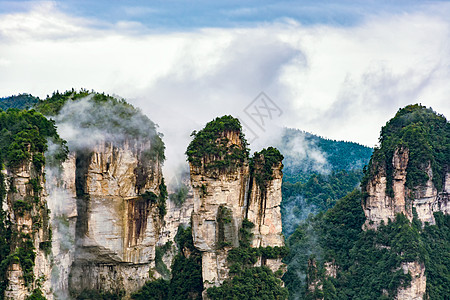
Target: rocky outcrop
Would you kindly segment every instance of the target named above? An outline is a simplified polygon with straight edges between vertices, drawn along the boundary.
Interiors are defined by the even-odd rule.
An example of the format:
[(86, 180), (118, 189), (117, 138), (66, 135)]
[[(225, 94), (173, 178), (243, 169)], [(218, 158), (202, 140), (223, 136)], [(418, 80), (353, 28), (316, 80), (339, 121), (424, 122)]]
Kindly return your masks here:
[[(425, 185), (417, 187), (413, 190), (408, 189), (406, 185), (407, 168), (409, 157), (409, 150), (406, 148), (397, 148), (394, 153), (392, 163), (394, 169), (392, 182), (388, 182), (385, 167), (379, 167), (378, 172), (371, 178), (366, 186), (367, 197), (363, 203), (363, 208), (367, 218), (364, 227), (370, 229), (376, 229), (382, 221), (387, 224), (388, 220), (394, 220), (396, 214), (401, 213), (408, 217), (409, 221), (413, 219), (413, 210), (417, 213), (418, 218), (423, 222), (427, 222), (431, 224), (435, 223), (433, 213), (437, 211), (441, 211), (448, 214), (450, 210), (448, 198), (449, 189), (450, 173), (446, 172), (444, 187), (442, 191), (438, 191), (433, 184), (433, 173), (430, 163), (426, 168), (428, 179)], [(387, 185), (392, 183), (392, 196), (387, 191)]]
[[(207, 156), (202, 158), (202, 162), (200, 166), (190, 163), (191, 182), (193, 190), (193, 203), (192, 224), (194, 245), (202, 254), (202, 275), (205, 289), (222, 284), (229, 276), (227, 257), (228, 251), (234, 247), (238, 247), (240, 242), (240, 232), (243, 220), (247, 219), (255, 225), (252, 232), (254, 237), (251, 243), (251, 247), (284, 246), (284, 239), (282, 235), (280, 206), (281, 196), (282, 165), (280, 160), (275, 166), (270, 167), (270, 179), (265, 182), (263, 188), (253, 175), (255, 171), (264, 167), (255, 163), (251, 169), (248, 160), (238, 164), (222, 168), (216, 167), (207, 167), (213, 162), (221, 161), (221, 157)], [(239, 131), (223, 131), (220, 140), (225, 140), (226, 149), (244, 149), (245, 145)], [(274, 271), (285, 268), (280, 259), (259, 259), (256, 265), (266, 265)]]
[[(146, 160), (142, 155), (151, 145), (125, 142), (118, 145), (111, 143), (102, 143), (89, 150), (73, 152), (63, 165), (62, 182), (52, 190), (50, 205), (54, 207), (53, 221), (58, 242), (53, 245), (53, 251), (58, 272), (54, 272), (54, 282), (56, 293), (65, 296), (69, 294), (76, 295), (84, 291), (94, 290), (119, 294), (124, 292), (128, 294), (139, 289), (149, 279), (150, 269), (154, 268), (155, 248), (159, 240), (163, 223), (163, 217), (158, 206), (159, 197), (162, 181), (161, 166), (157, 160)], [(58, 201), (67, 203), (64, 208), (58, 207)]]
[[(363, 207), (366, 217), (364, 228), (369, 229), (376, 229), (383, 221), (386, 225), (389, 220), (395, 220), (395, 216), (400, 213), (405, 215), (411, 221), (415, 214), (423, 223), (427, 222), (435, 225), (434, 212), (441, 211), (445, 214), (450, 212), (448, 199), (450, 174), (446, 171), (443, 190), (438, 191), (433, 183), (433, 173), (430, 162), (426, 167), (426, 172), (429, 178), (424, 185), (415, 187), (413, 191), (406, 186), (407, 169), (409, 158), (409, 149), (401, 147), (395, 150), (392, 160), (393, 171), (392, 182), (389, 182), (386, 173), (386, 167), (380, 166), (377, 173), (369, 180), (366, 186), (367, 197), (363, 203)], [(402, 268), (405, 274), (410, 273), (412, 280), (410, 286), (400, 288), (395, 299), (423, 299), (426, 292), (425, 264), (417, 262), (402, 263)], [(392, 192), (390, 196), (387, 190), (387, 186), (392, 183)]]
[(272, 169), (272, 179), (263, 192), (258, 184), (255, 177), (252, 178), (251, 191), (248, 203), (247, 214), (247, 219), (256, 225), (253, 230), (254, 236), (251, 247), (284, 246), (284, 238), (281, 233), (282, 229), (280, 205), (282, 197), (281, 190), (282, 179), (283, 175), (281, 170), (282, 168), (281, 161)]
[(10, 227), (12, 234), (10, 245), (12, 258), (6, 276), (8, 284), (4, 295), (5, 299), (24, 300), (36, 289), (40, 289), (43, 295), (48, 299), (54, 299), (51, 290), (51, 263), (50, 258), (51, 234), (44, 182), (43, 170), (34, 166), (32, 157), (16, 167), (2, 171), (5, 179), (4, 185), (7, 192), (3, 209), (6, 213), (6, 217), (11, 223)]
[(407, 287), (401, 287), (398, 291), (396, 299), (421, 300), (425, 298), (424, 297), (426, 290), (426, 284), (425, 267), (423, 263), (415, 262), (402, 263), (402, 269), (405, 274), (410, 273), (412, 279), (411, 284)]
[[(246, 215), (247, 209), (250, 172), (248, 162), (237, 167), (221, 171), (217, 170), (205, 170), (204, 165), (199, 168), (191, 165), (191, 182), (193, 190), (193, 199), (192, 228), (194, 245), (202, 254), (202, 275), (205, 289), (211, 286), (220, 285), (228, 276), (228, 270), (226, 263), (227, 252), (230, 248), (239, 246), (239, 229)], [(228, 148), (232, 145), (243, 146), (238, 132), (229, 132), (225, 134), (229, 142)]]

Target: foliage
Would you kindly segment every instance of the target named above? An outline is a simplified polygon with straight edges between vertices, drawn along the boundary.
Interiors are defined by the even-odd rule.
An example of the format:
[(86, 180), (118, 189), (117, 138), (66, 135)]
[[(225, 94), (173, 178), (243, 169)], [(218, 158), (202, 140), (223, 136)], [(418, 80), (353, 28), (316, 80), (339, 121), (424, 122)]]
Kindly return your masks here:
[(369, 179), (373, 177), (377, 172), (384, 170), (387, 177), (387, 191), (389, 195), (393, 195), (392, 183), (393, 177), (393, 167), (392, 160), (395, 150), (409, 151), (409, 159), (407, 169), (406, 184), (408, 188), (413, 189), (424, 185), (429, 178), (426, 169), (430, 163), (433, 173), (433, 183), (438, 190), (441, 190), (443, 185), (443, 175), (448, 166), (450, 159), (450, 125), (444, 116), (438, 114), (431, 109), (417, 104), (407, 106), (399, 110), (395, 116), (382, 127), (380, 137), (380, 147), (376, 148), (370, 162), (368, 167), (365, 171), (365, 175), (362, 181), (362, 186), (365, 187)]
[(172, 202), (178, 207), (182, 205), (186, 199), (188, 194), (189, 190), (188, 186), (184, 184), (181, 184), (175, 187), (175, 192), (170, 194), (169, 197)]
[(283, 182), (282, 187), (282, 193), (283, 199), (281, 205), (283, 232), (286, 236), (292, 234), (299, 223), (307, 218), (309, 213), (316, 213), (327, 210), (335, 205), (338, 200), (350, 192), (359, 185), (362, 174), (362, 170), (356, 170), (348, 171), (343, 170), (330, 173), (329, 175), (313, 174), (305, 183), (299, 182), (293, 184), (289, 182)]
[[(43, 167), (46, 162), (44, 153), (48, 148), (48, 142), (56, 144), (59, 148), (53, 158), (52, 162), (59, 163), (65, 159), (68, 151), (65, 142), (57, 134), (54, 121), (46, 119), (43, 115), (33, 110), (23, 111), (16, 109), (9, 109), (5, 111), (0, 111), (0, 163), (2, 167), (15, 168), (26, 162), (32, 162), (38, 174), (42, 175)], [(6, 272), (11, 263), (19, 263), (23, 272), (23, 278), (26, 284), (30, 285), (34, 279), (33, 270), (36, 250), (33, 243), (33, 237), (29, 234), (20, 234), (12, 230), (12, 221), (7, 218), (6, 213), (2, 209), (0, 204), (0, 278), (2, 282), (0, 286), (0, 292), (2, 296), (7, 285)], [(39, 211), (39, 215), (32, 217), (32, 225), (33, 233), (48, 222), (48, 212), (45, 207), (38, 206), (41, 189), (39, 177), (32, 177), (28, 182), (32, 194), (22, 199), (15, 199), (12, 203), (12, 208), (16, 216), (20, 217), (32, 211), (35, 206)], [(1, 172), (0, 179), (0, 195), (2, 203), (6, 199), (5, 177)], [(51, 247), (50, 234), (49, 230), (48, 235), (49, 240), (41, 243), (39, 247), (48, 254)], [(17, 193), (13, 180), (11, 180), (9, 193)], [(38, 290), (34, 290), (31, 299), (39, 299), (40, 295)]]
[(163, 179), (162, 177), (161, 182), (159, 185), (159, 194), (157, 203), (159, 214), (161, 219), (163, 219), (167, 212), (166, 207), (166, 202), (168, 195), (167, 188), (164, 181), (164, 177)]
[(33, 162), (39, 171), (45, 162), (43, 154), (47, 149), (47, 140), (51, 140), (54, 143), (60, 145), (60, 151), (56, 159), (60, 162), (64, 160), (67, 156), (68, 151), (66, 146), (66, 142), (61, 139), (56, 131), (55, 122), (47, 119), (41, 114), (33, 110), (26, 111), (22, 111), (15, 109), (9, 109), (9, 111), (0, 111), (0, 161), (5, 162), (8, 167), (12, 168), (16, 167), (33, 156)]
[(264, 267), (257, 267), (246, 269), (241, 273), (235, 276), (230, 280), (225, 281), (222, 286), (209, 288), (207, 291), (209, 299), (228, 299), (232, 300), (237, 299), (241, 300), (242, 299), (287, 299), (288, 291), (281, 287), (281, 280), (275, 277), (272, 272), (268, 267), (262, 266)]
[[(207, 123), (203, 129), (197, 132), (195, 130), (191, 135), (193, 139), (187, 148), (186, 153), (189, 163), (196, 167), (200, 167), (203, 165), (205, 169), (218, 169), (223, 170), (231, 167), (233, 168), (242, 164), (248, 157), (249, 152), (247, 143), (242, 132), (242, 128), (239, 120), (230, 116), (224, 116)], [(226, 135), (231, 132), (238, 133), (241, 145), (235, 144), (229, 145), (230, 141)]]
[(172, 245), (172, 241), (168, 242), (162, 246), (156, 246), (155, 249), (155, 268), (158, 273), (162, 275), (164, 279), (166, 279), (170, 278), (170, 271), (167, 267), (165, 263), (163, 261), (163, 256), (171, 249)]
[(261, 256), (265, 259), (283, 258), (288, 252), (286, 247), (266, 247), (254, 248), (250, 246), (253, 235), (251, 231), (255, 224), (244, 218), (240, 232), (240, 243), (239, 247), (229, 250), (227, 260), (230, 270), (231, 278), (226, 280), (220, 287), (212, 287), (207, 290), (208, 297), (212, 299), (286, 299), (288, 294), (287, 290), (281, 287), (281, 280), (268, 268), (264, 266), (255, 268), (255, 264)]
[[(362, 231), (362, 224), (366, 221), (361, 206), (361, 193), (356, 190), (337, 202), (333, 208), (326, 212), (310, 218), (299, 226), (287, 241), (291, 251), (284, 261), (288, 264), (288, 271), (283, 278), (293, 298), (298, 297), (315, 298), (317, 293), (308, 294), (304, 276), (317, 276), (327, 287), (329, 295), (335, 294), (337, 299), (380, 299), (387, 293), (390, 298), (394, 297), (399, 287), (409, 285), (411, 278), (410, 274), (404, 274), (400, 267), (402, 263), (416, 261), (423, 262), (426, 258), (425, 244), (420, 234), (420, 229), (415, 225), (410, 223), (404, 215), (399, 214), (394, 221), (379, 226), (377, 231), (372, 230)], [(338, 270), (336, 278), (326, 277), (323, 263), (330, 262), (336, 265)], [(316, 270), (308, 269), (308, 261), (312, 258), (318, 261)], [(297, 275), (303, 272), (303, 276)]]
[(450, 295), (450, 215), (445, 215), (441, 212), (436, 212), (434, 215), (436, 221), (436, 225), (432, 225), (426, 224), (423, 229), (421, 236), (425, 250), (425, 263), (427, 282), (427, 294), (430, 299), (444, 299)]
[(154, 193), (150, 191), (147, 191), (140, 195), (142, 199), (142, 200), (150, 202), (152, 204), (154, 204), (158, 202), (159, 197)]
[(250, 162), (251, 172), (255, 179), (256, 183), (260, 189), (264, 196), (269, 183), (273, 178), (273, 168), (277, 167), (280, 163), (282, 165), (283, 155), (277, 149), (272, 147), (269, 147), (259, 152), (255, 152)]
[(161, 278), (154, 281), (147, 282), (139, 292), (132, 294), (131, 299), (138, 300), (164, 300), (168, 299), (169, 290), (170, 286), (169, 281), (168, 281)]
[(0, 98), (0, 109), (5, 110), (10, 109), (8, 108), (24, 109), (28, 109), (30, 108), (39, 101), (39, 98), (33, 96), (29, 94), (20, 94), (18, 95), (10, 96), (8, 97)]
[[(180, 225), (175, 240), (177, 244), (178, 252), (174, 259), (171, 267), (172, 271), (172, 276), (170, 280), (159, 279), (155, 281), (148, 281), (141, 290), (132, 295), (132, 299), (140, 300), (141, 299), (201, 299), (203, 287), (202, 275), (201, 254), (194, 246), (192, 236), (192, 231), (190, 227), (185, 229)], [(163, 252), (167, 251), (171, 245), (167, 244), (157, 250), (157, 255), (162, 258)]]
[(46, 300), (42, 292), (39, 288), (33, 290), (32, 294), (25, 299), (27, 300)]
[(233, 239), (232, 232), (233, 232), (232, 213), (231, 209), (224, 206), (220, 205), (218, 209), (216, 221), (217, 221), (217, 226), (218, 244), (216, 245), (217, 249), (221, 249), (225, 247), (232, 246)]
[(284, 163), (284, 172), (283, 181), (291, 183), (306, 183), (312, 175), (324, 174), (332, 172), (360, 170), (367, 164), (372, 154), (373, 149), (353, 142), (331, 140), (299, 130), (286, 128), (283, 132), (280, 143), (276, 146), (284, 156), (283, 165)]
[(9, 266), (10, 260), (10, 251), (12, 235), (11, 224), (10, 220), (6, 216), (6, 212), (2, 210), (4, 200), (6, 195), (5, 180), (4, 172), (0, 172), (0, 299), (2, 299), (4, 292), (7, 287), (8, 283), (6, 276), (6, 271)]

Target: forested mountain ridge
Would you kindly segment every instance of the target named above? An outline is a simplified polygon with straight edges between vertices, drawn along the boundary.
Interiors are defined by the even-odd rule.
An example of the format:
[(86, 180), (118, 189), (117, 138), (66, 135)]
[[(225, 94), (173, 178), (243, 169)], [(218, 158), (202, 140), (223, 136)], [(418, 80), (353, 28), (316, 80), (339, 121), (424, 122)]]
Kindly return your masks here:
[(302, 220), (306, 219), (310, 213), (314, 214), (327, 210), (335, 205), (336, 201), (344, 196), (358, 186), (363, 174), (363, 168), (369, 161), (374, 149), (351, 142), (330, 140), (316, 135), (299, 130), (286, 128), (283, 133), (280, 144), (276, 145), (284, 155), (284, 173), (282, 189), (283, 196), (282, 209), (283, 233), (288, 237)]
[(40, 99), (29, 94), (20, 94), (18, 95), (11, 96), (7, 97), (4, 97), (0, 98), (0, 109), (5, 110), (9, 108), (26, 109), (33, 107), (39, 100)]
[(277, 146), (284, 155), (283, 163), (285, 168), (284, 182), (296, 183), (298, 182), (305, 183), (313, 174), (327, 174), (331, 172), (360, 170), (366, 165), (372, 155), (373, 149), (353, 142), (332, 140), (297, 129), (285, 128), (282, 134), (281, 140)]
[(450, 126), (445, 117), (436, 113), (430, 109), (419, 105), (411, 105), (402, 109), (382, 128), (379, 148), (375, 149), (361, 185), (362, 192), (357, 190), (338, 201), (332, 209), (309, 218), (298, 227), (287, 241), (291, 251), (285, 261), (288, 265), (288, 271), (283, 278), (290, 292), (290, 299), (446, 299), (450, 293), (450, 223), (448, 195), (450, 184), (449, 168)]

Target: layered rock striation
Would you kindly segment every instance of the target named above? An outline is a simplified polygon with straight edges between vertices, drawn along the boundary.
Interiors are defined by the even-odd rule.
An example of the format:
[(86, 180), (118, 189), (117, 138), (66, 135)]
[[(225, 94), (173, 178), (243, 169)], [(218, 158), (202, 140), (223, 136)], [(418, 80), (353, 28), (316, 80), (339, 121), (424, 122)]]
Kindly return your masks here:
[(75, 242), (75, 249), (69, 275), (69, 290), (73, 295), (86, 290), (99, 290), (114, 293), (137, 291), (149, 278), (149, 270), (154, 266), (155, 248), (163, 223), (163, 215), (160, 211), (159, 204), (163, 182), (159, 161), (153, 161), (143, 164), (142, 153), (149, 145), (138, 145), (125, 142), (119, 147), (111, 143), (103, 143), (88, 151), (77, 151), (65, 165), (64, 177), (70, 195), (74, 196), (76, 205)]
[[(411, 105), (402, 109), (382, 128), (381, 143), (380, 148), (375, 149), (362, 183), (362, 188), (365, 195), (362, 205), (366, 218), (363, 228), (376, 230), (379, 226), (395, 220), (397, 214), (404, 214), (411, 222), (415, 217), (423, 223), (435, 224), (434, 212), (442, 212), (447, 215), (450, 210), (449, 202), (450, 182), (448, 148), (449, 142), (447, 138), (449, 130), (449, 125), (445, 118), (429, 109), (419, 105)], [(401, 264), (404, 274), (410, 273), (412, 280), (410, 286), (400, 288), (397, 295), (397, 299), (423, 299), (426, 294), (426, 284), (425, 263), (417, 261), (409, 261)]]
[(10, 229), (13, 234), (10, 243), (10, 247), (12, 255), (6, 276), (8, 283), (4, 295), (5, 299), (25, 300), (37, 287), (47, 299), (53, 299), (51, 291), (51, 263), (50, 256), (52, 235), (49, 220), (49, 212), (46, 201), (46, 193), (44, 188), (44, 179), (43, 170), (33, 165), (32, 158), (25, 161), (16, 167), (8, 168), (3, 172), (5, 185), (7, 193), (4, 205), (4, 210), (10, 222)]
[[(232, 117), (226, 116), (208, 123), (203, 131), (197, 132), (187, 151), (189, 162), (194, 204), (192, 215), (192, 224), (194, 245), (202, 254), (202, 274), (205, 290), (209, 287), (221, 285), (229, 276), (229, 268), (227, 260), (228, 250), (240, 246), (242, 224), (245, 219), (255, 225), (252, 230), (253, 238), (251, 242), (251, 247), (284, 246), (284, 239), (282, 235), (280, 205), (281, 199), (282, 157), (276, 149), (265, 150), (249, 161), (246, 141), (242, 135), (239, 122)], [(259, 259), (257, 264), (269, 266), (274, 272), (284, 266), (279, 259)]]

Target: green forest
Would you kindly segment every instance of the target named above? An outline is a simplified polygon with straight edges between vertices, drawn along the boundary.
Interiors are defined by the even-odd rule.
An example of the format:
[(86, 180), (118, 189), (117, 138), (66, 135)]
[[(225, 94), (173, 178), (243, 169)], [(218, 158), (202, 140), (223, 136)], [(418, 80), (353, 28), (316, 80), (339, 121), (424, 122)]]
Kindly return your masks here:
[[(288, 266), (288, 272), (282, 277), (289, 290), (289, 299), (394, 299), (399, 288), (408, 286), (413, 278), (409, 273), (405, 274), (401, 268), (402, 263), (416, 262), (425, 266), (427, 280), (426, 291), (426, 299), (446, 299), (450, 293), (450, 217), (440, 212), (433, 213), (437, 224), (422, 223), (413, 208), (414, 219), (410, 222), (404, 214), (398, 214), (395, 219), (380, 225), (377, 230), (363, 230), (363, 225), (366, 219), (361, 205), (367, 196), (365, 192), (368, 181), (379, 171), (387, 176), (387, 191), (392, 194), (392, 177), (393, 173), (392, 158), (397, 148), (409, 152), (410, 157), (407, 167), (407, 186), (413, 192), (408, 195), (414, 199), (415, 191), (429, 179), (425, 169), (430, 165), (433, 171), (433, 182), (440, 192), (443, 187), (443, 178), (449, 167), (450, 157), (450, 127), (445, 117), (436, 113), (430, 109), (419, 105), (410, 105), (400, 110), (381, 130), (380, 146), (375, 149), (368, 166), (364, 168), (361, 190), (356, 189), (329, 207), (322, 207), (322, 211), (317, 214), (310, 214), (286, 240), (291, 253), (284, 259)], [(303, 183), (285, 184), (283, 194), (289, 196), (293, 193), (309, 191)], [(331, 276), (329, 269), (335, 269), (335, 276)], [(312, 195), (320, 194), (319, 188)], [(333, 191), (339, 192), (339, 188), (333, 187)], [(332, 183), (339, 185), (335, 178)]]

